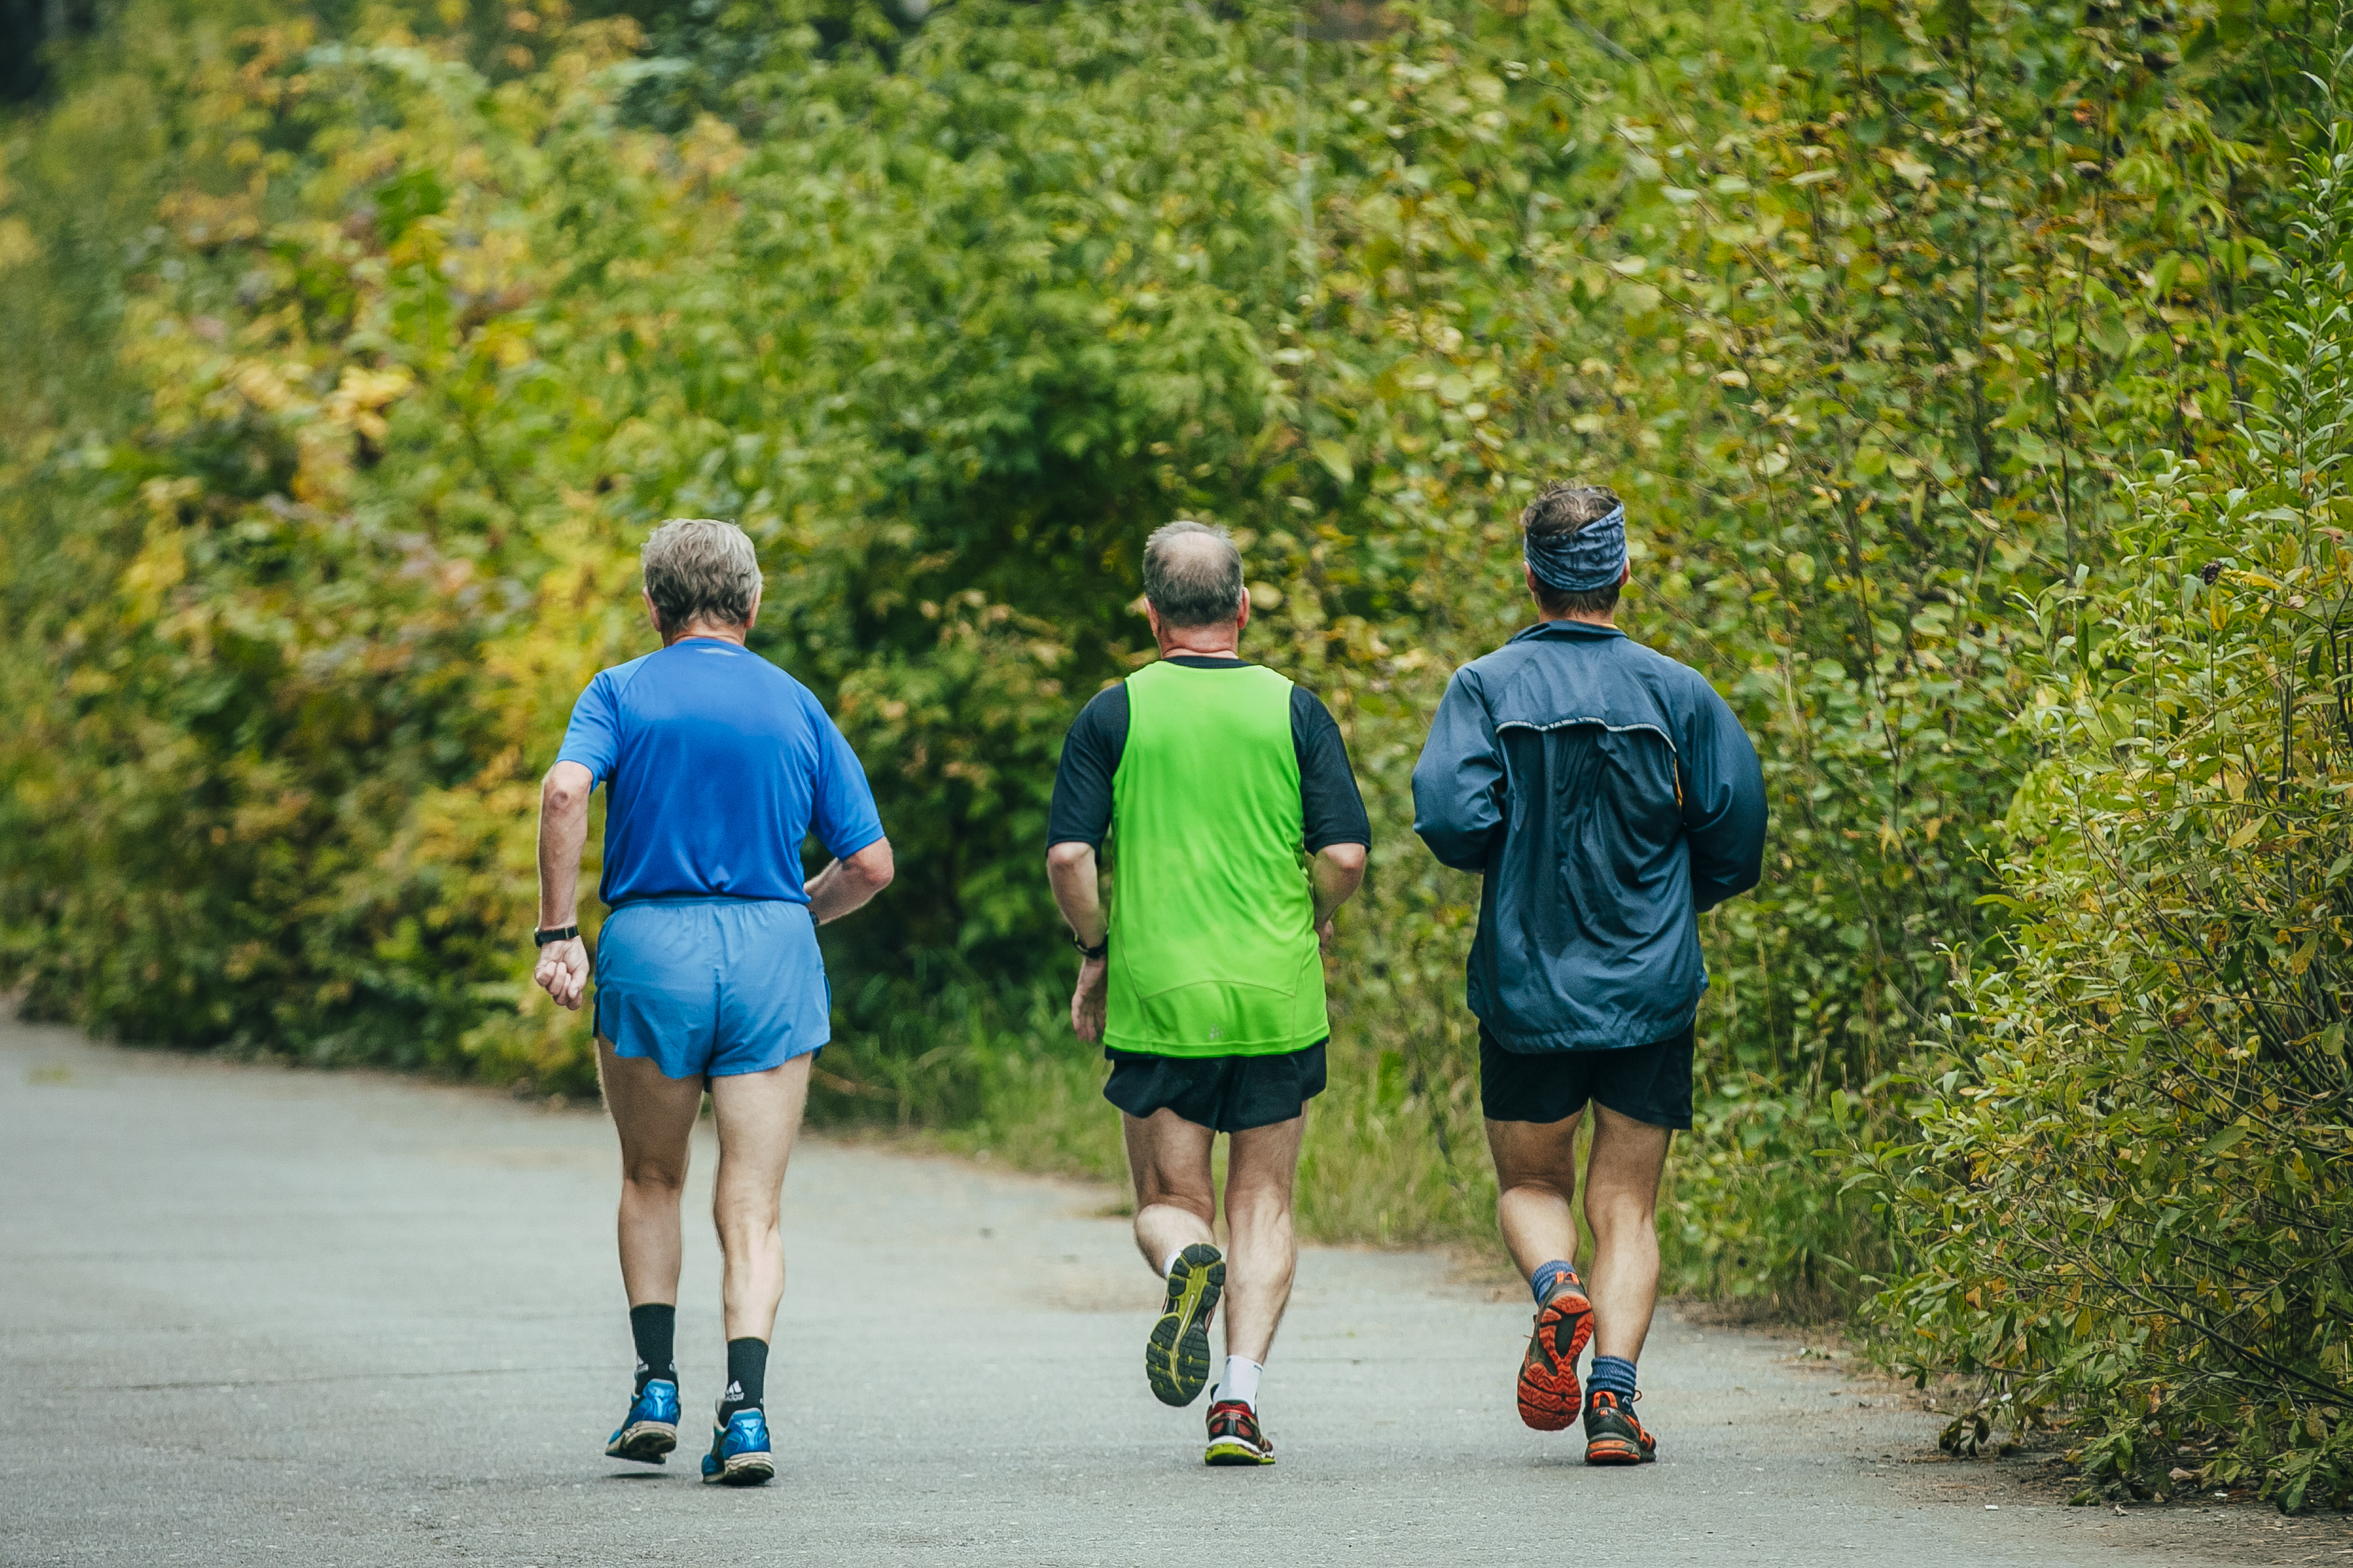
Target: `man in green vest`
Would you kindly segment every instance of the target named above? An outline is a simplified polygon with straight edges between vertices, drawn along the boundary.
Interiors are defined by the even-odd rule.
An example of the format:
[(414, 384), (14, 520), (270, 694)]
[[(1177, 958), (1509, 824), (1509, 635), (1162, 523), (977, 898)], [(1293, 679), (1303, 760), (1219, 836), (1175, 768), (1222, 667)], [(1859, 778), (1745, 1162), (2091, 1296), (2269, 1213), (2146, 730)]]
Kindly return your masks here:
[[(1250, 613), (1239, 552), (1225, 530), (1180, 521), (1147, 540), (1143, 580), (1160, 659), (1094, 697), (1067, 735), (1051, 805), (1048, 864), (1053, 892), (1082, 957), (1071, 1017), (1081, 1038), (1103, 1042), (1113, 1066), (1104, 1096), (1121, 1110), (1136, 1197), (1134, 1235), (1146, 1261), (1166, 1278), (1166, 1302), (1146, 1345), (1146, 1379), (1164, 1404), (1188, 1405), (1210, 1380), (1209, 1323), (1221, 1295), (1227, 1298), (1226, 1357), (1208, 1413), (1208, 1465), (1271, 1464), (1258, 1411), (1260, 1376), (1291, 1291), (1296, 1259), (1291, 1202), (1306, 1101), (1324, 1087), (1327, 1025), (1323, 968), (1335, 911), (1362, 882), (1370, 829), (1336, 723), (1315, 695), (1237, 654)], [(1229, 1135), (1226, 1209), (1230, 1257), (1215, 1247), (1211, 1150), (1218, 1132)], [(1115, 856), (1115, 895), (1105, 908), (1097, 859), (1108, 833)]]

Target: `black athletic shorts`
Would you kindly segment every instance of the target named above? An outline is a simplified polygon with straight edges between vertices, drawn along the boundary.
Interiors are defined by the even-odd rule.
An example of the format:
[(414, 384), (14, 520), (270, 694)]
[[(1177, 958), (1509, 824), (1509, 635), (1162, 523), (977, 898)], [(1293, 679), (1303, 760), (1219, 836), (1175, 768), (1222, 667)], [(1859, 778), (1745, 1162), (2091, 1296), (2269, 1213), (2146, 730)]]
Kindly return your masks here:
[(1694, 1035), (1690, 1027), (1676, 1036), (1643, 1047), (1518, 1053), (1504, 1047), (1482, 1022), (1480, 1036), (1482, 1106), (1485, 1118), (1495, 1121), (1553, 1123), (1579, 1113), (1589, 1100), (1645, 1124), (1677, 1130), (1692, 1127)]
[(1166, 1108), (1185, 1121), (1220, 1132), (1235, 1132), (1283, 1122), (1302, 1114), (1306, 1100), (1323, 1091), (1326, 1084), (1325, 1040), (1299, 1051), (1277, 1055), (1179, 1058), (1105, 1049), (1113, 1068), (1103, 1091), (1106, 1100), (1130, 1115), (1145, 1119)]

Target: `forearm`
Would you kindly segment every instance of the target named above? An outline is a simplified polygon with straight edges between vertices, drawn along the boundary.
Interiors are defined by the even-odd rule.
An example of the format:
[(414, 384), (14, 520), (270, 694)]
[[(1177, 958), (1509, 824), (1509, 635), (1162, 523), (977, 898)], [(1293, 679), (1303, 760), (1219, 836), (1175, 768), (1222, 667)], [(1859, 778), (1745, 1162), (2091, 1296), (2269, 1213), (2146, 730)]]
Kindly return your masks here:
[(1048, 856), (1050, 883), (1057, 906), (1079, 940), (1090, 948), (1102, 943), (1107, 933), (1107, 917), (1102, 904), (1098, 858), (1094, 847), (1079, 841), (1053, 846)]
[(895, 878), (895, 862), (887, 838), (879, 839), (848, 858), (829, 862), (806, 887), (813, 922), (822, 925), (849, 914), (864, 906)]
[(576, 924), (579, 863), (586, 835), (588, 796), (595, 780), (577, 763), (559, 763), (551, 770), (543, 784), (537, 851), (539, 883), (538, 927), (544, 931)]
[(1311, 868), (1314, 923), (1319, 926), (1329, 921), (1340, 907), (1359, 889), (1366, 868), (1366, 847), (1351, 843), (1329, 846), (1314, 856)]

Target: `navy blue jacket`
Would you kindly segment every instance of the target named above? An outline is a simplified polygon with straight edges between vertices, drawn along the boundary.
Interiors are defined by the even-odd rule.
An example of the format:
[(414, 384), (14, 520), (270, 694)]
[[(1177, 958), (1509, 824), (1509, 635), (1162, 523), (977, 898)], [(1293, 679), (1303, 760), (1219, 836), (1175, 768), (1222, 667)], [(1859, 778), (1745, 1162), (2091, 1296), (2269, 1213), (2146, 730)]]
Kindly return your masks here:
[(1484, 874), (1480, 919), (1469, 965), (1468, 1005), (1505, 1048), (1527, 1052), (1641, 1046), (1676, 1036), (1692, 1024), (1706, 979), (1696, 915), (1759, 881), (1767, 811), (1758, 756), (1725, 703), (1699, 673), (1603, 626), (1556, 620), (1532, 626), (1454, 674), (1413, 774), (1417, 831), (1444, 865)]

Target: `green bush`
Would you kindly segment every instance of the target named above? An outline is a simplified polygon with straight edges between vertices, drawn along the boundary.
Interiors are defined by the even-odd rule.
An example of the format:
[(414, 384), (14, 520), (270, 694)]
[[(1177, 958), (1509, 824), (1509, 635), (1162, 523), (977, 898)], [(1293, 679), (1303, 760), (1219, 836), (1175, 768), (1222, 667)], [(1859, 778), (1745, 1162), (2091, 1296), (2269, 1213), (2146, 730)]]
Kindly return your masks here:
[(1989, 1441), (1996, 1423), (2080, 1422), (2085, 1498), (2252, 1483), (2287, 1508), (2353, 1501), (2353, 1074), (2345, 1047), (2353, 983), (2353, 557), (2348, 457), (2353, 453), (2353, 128), (2340, 122), (2297, 170), (2293, 233), (2250, 329), (2245, 421), (2232, 445), (2171, 464), (2143, 484), (2113, 573), (2042, 601), (2034, 726), (2050, 749), (2005, 823), (2002, 902), (2017, 918), (2002, 957), (1962, 986), (1951, 1047), (1959, 1063), (1925, 1087), (1917, 1141), (1878, 1148), (1862, 1169), (1914, 1267), (1878, 1300), (1903, 1362), (1986, 1375), (1989, 1405), (1954, 1423), (1948, 1447)]

